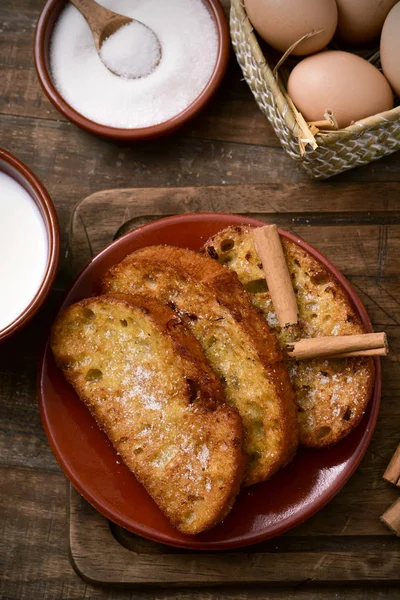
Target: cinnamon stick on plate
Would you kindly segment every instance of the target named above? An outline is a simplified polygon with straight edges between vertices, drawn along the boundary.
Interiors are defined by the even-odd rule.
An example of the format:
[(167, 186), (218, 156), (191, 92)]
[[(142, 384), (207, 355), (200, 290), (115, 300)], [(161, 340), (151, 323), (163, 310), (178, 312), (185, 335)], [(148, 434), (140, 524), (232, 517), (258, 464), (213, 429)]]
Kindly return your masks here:
[(342, 358), (352, 357), (375, 356), (387, 356), (388, 352), (388, 348), (386, 346), (381, 348), (376, 348), (358, 351), (346, 352), (334, 355), (333, 358)]
[(298, 308), (294, 291), (278, 230), (276, 225), (266, 225), (268, 226), (256, 228), (253, 234), (256, 250), (261, 260), (264, 272), (274, 309), (281, 327), (285, 327), (289, 325), (295, 325), (298, 321)]
[(289, 357), (297, 360), (324, 357), (342, 358), (352, 356), (386, 355), (388, 351), (387, 337), (385, 333), (372, 333), (370, 334), (364, 334), (344, 336), (332, 336), (303, 339), (292, 344), (287, 345), (286, 350)]
[(392, 532), (399, 536), (400, 536), (400, 499), (398, 499), (381, 517), (382, 522), (386, 524)]
[(383, 476), (384, 479), (389, 482), (392, 483), (398, 487), (400, 487), (400, 443), (396, 451), (393, 456)]
[[(269, 225), (254, 229), (253, 236), (256, 250), (261, 260), (264, 272), (274, 309), (281, 327), (285, 327), (297, 324), (298, 320), (298, 307), (291, 279), (279, 234), (277, 225)], [(303, 339), (287, 346), (286, 351), (289, 357), (295, 359), (302, 359), (322, 357), (329, 357), (342, 358), (358, 356), (385, 356), (388, 352), (386, 333), (373, 333), (348, 336), (333, 336)]]

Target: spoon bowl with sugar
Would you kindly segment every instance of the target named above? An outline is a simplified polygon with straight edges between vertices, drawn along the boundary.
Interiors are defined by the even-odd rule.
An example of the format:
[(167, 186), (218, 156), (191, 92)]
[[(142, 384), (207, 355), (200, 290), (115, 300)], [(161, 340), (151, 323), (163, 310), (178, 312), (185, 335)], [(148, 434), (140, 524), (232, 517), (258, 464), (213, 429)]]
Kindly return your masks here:
[(127, 78), (137, 79), (149, 75), (158, 65), (161, 59), (162, 53), (160, 41), (152, 29), (140, 21), (112, 11), (100, 5), (94, 0), (69, 0), (78, 9), (87, 22), (91, 30), (99, 57), (105, 66), (116, 75)]

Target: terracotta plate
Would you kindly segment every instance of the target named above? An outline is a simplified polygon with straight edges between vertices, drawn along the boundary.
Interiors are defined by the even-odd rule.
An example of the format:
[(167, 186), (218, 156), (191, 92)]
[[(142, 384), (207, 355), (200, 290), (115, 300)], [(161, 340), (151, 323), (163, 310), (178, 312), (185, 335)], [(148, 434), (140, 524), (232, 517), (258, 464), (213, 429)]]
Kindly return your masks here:
[[(300, 449), (292, 463), (267, 482), (256, 485), (241, 492), (233, 509), (223, 523), (205, 533), (193, 537), (181, 534), (172, 527), (143, 488), (122, 462), (83, 404), (55, 365), (50, 349), (47, 344), (40, 367), (39, 382), (39, 400), (43, 422), (50, 444), (65, 474), (81, 494), (101, 513), (112, 521), (136, 534), (166, 544), (199, 550), (228, 549), (252, 544), (280, 534), (297, 525), (319, 510), (339, 491), (356, 469), (366, 450), (374, 429), (379, 409), (381, 386), (380, 362), (376, 359), (376, 380), (372, 400), (358, 428), (339, 444), (329, 449), (319, 450)], [(229, 225), (244, 223), (262, 225), (260, 221), (239, 216), (201, 213), (171, 217), (152, 222), (125, 235), (99, 253), (78, 276), (64, 300), (63, 307), (88, 296), (98, 293), (100, 280), (108, 268), (136, 249), (153, 244), (169, 244), (198, 250), (207, 238)], [(351, 297), (355, 307), (368, 330), (372, 330), (370, 321), (360, 301), (346, 280), (328, 260), (308, 244), (289, 233), (281, 231), (282, 235), (296, 242), (321, 261), (335, 276)]]

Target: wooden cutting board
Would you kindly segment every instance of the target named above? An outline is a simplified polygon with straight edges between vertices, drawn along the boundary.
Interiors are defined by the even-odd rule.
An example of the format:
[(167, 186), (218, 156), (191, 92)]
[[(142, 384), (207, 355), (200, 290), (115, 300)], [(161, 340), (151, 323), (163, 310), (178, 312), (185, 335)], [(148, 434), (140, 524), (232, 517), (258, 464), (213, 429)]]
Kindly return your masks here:
[(304, 238), (328, 256), (349, 279), (364, 303), (376, 328), (388, 332), (391, 353), (383, 362), (383, 386), (382, 407), (375, 434), (365, 457), (356, 473), (343, 489), (323, 510), (296, 529), (280, 537), (252, 547), (230, 552), (209, 554), (184, 551), (151, 542), (134, 535), (107, 521), (70, 486), (69, 510), (70, 555), (74, 567), (85, 579), (98, 584), (114, 583), (138, 585), (199, 585), (274, 583), (400, 582), (400, 542), (381, 523), (379, 517), (398, 496), (398, 492), (382, 480), (382, 474), (400, 439), (400, 278), (400, 212), (396, 206), (400, 191), (399, 183), (344, 186), (331, 184), (319, 187), (308, 185), (255, 185), (187, 188), (122, 189), (98, 192), (81, 201), (75, 210), (70, 227), (68, 257), (71, 278), (100, 250), (118, 236), (155, 218), (185, 212), (229, 212), (250, 215), (279, 225)]

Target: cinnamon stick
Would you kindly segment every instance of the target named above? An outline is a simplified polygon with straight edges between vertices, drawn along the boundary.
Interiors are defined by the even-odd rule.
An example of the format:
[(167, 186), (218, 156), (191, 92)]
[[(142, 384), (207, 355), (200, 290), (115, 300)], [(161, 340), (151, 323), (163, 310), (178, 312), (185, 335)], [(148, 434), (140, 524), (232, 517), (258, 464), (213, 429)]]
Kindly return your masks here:
[(289, 271), (287, 265), (283, 249), (278, 230), (276, 225), (268, 225), (268, 226), (256, 228), (253, 233), (256, 250), (260, 258), (263, 268), (274, 309), (281, 327), (296, 324), (298, 321), (298, 308)]
[(385, 346), (381, 348), (371, 349), (358, 351), (348, 352), (338, 354), (334, 355), (334, 358), (345, 358), (352, 357), (375, 356), (385, 356), (388, 354), (388, 350)]
[(342, 357), (360, 355), (359, 352), (363, 352), (362, 356), (369, 355), (375, 355), (377, 351), (379, 355), (386, 355), (388, 351), (387, 339), (385, 333), (373, 333), (371, 334), (364, 334), (344, 336), (332, 336), (303, 339), (287, 346), (286, 349), (289, 357), (297, 360), (321, 357)]
[(400, 536), (400, 498), (381, 516), (381, 521), (386, 524), (389, 529), (398, 536)]
[(400, 444), (399, 444), (383, 476), (384, 479), (389, 482), (392, 483), (398, 487), (400, 487)]

